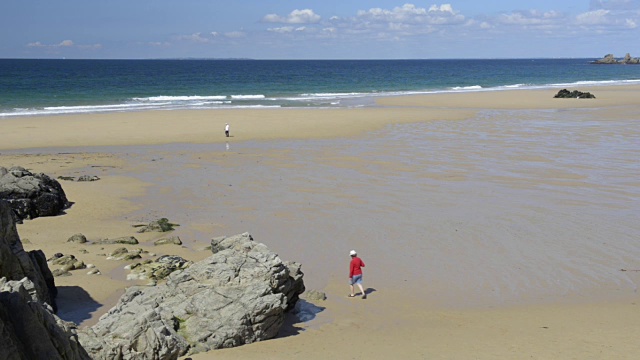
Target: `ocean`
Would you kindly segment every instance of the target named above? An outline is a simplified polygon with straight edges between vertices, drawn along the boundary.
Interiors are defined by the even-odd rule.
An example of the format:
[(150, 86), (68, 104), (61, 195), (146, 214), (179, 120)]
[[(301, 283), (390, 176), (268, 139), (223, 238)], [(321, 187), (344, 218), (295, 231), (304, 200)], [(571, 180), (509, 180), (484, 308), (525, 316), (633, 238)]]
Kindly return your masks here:
[(276, 107), (360, 107), (373, 105), (375, 97), (425, 93), (475, 91), (495, 91), (519, 88), (578, 88), (585, 85), (607, 85), (640, 83), (640, 66), (590, 64), (593, 59), (415, 60), (66, 60), (0, 59), (0, 118), (27, 116), (155, 110)]

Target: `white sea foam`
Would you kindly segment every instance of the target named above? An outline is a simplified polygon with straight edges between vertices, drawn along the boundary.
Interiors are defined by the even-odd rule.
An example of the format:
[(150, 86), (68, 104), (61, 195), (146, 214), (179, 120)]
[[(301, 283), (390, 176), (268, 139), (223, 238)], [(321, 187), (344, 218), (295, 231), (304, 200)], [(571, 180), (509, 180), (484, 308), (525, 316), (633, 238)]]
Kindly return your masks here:
[(479, 85), (476, 85), (472, 86), (456, 87), (452, 87), (451, 90), (458, 91), (463, 90), (461, 91), (472, 90), (478, 90), (483, 89), (483, 87)]
[(231, 95), (230, 98), (236, 100), (242, 100), (261, 99), (265, 99), (265, 95)]
[(223, 100), (227, 99), (227, 96), (221, 95), (215, 95), (213, 96), (157, 96), (142, 98), (133, 98), (134, 101), (188, 101), (209, 100)]

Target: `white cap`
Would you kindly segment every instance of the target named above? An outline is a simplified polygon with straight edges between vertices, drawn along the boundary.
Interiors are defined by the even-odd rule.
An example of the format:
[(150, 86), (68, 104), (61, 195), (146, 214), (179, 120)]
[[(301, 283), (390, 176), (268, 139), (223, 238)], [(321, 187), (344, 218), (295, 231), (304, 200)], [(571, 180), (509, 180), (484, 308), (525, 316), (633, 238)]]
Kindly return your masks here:
[(351, 250), (350, 252), (350, 256), (355, 256), (357, 254), (355, 250)]

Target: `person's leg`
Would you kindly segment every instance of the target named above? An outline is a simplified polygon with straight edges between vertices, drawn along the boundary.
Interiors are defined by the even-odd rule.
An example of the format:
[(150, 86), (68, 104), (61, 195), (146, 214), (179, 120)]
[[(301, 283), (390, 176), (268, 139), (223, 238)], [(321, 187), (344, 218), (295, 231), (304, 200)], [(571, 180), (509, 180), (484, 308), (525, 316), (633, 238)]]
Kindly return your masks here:
[(366, 294), (363, 287), (361, 282), (357, 284), (359, 288), (361, 291), (363, 297), (366, 297)]
[(354, 287), (353, 284), (350, 284), (350, 297), (354, 297), (355, 295), (354, 291)]

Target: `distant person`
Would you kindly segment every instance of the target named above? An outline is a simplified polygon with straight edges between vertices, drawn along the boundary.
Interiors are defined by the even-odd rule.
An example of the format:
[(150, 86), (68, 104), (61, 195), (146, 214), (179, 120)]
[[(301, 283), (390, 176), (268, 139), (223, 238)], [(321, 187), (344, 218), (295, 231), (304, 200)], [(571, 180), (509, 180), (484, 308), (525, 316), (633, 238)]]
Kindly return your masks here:
[(362, 280), (363, 274), (361, 268), (365, 266), (364, 262), (358, 257), (355, 250), (351, 250), (350, 253), (351, 258), (349, 274), (350, 282), (350, 291), (349, 297), (355, 297), (354, 289), (354, 285), (358, 286), (360, 290), (362, 295), (362, 299), (366, 299), (366, 294), (362, 285)]
[(225, 128), (225, 136), (228, 137), (229, 137), (229, 135), (230, 127), (228, 123), (226, 123)]

